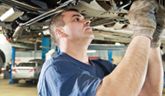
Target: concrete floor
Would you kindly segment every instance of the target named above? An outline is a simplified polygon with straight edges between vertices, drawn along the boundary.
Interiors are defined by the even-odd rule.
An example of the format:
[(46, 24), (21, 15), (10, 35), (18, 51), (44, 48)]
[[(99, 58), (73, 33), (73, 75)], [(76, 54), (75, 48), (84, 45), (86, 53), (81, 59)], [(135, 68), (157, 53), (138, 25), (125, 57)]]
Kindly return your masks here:
[[(0, 77), (0, 96), (37, 96), (37, 87), (36, 89), (37, 85), (38, 84), (28, 84), (23, 81), (21, 81), (17, 84), (9, 84), (9, 80), (7, 79), (2, 79), (1, 75)], [(164, 96), (165, 96), (165, 90), (164, 88), (163, 95)]]
[(19, 82), (19, 84), (11, 84), (7, 83), (9, 82), (9, 80), (0, 78), (0, 96), (37, 96), (37, 87), (36, 89), (37, 84), (28, 84), (23, 81)]

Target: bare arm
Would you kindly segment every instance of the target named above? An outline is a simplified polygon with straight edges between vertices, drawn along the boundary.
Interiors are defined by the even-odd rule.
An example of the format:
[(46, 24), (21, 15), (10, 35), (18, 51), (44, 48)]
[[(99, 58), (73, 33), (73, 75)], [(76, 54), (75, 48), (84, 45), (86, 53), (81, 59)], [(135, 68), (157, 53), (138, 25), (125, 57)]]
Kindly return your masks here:
[(102, 81), (102, 82), (97, 91), (96, 95), (99, 96), (138, 96), (142, 88), (145, 81), (148, 67), (149, 56), (150, 52), (150, 48), (151, 40), (156, 28), (155, 15), (155, 10), (157, 9), (157, 5), (155, 4), (155, 0), (135, 0), (131, 6), (130, 10), (129, 10), (128, 14), (130, 25), (130, 29), (134, 32), (132, 41), (131, 42), (127, 49), (126, 53), (121, 62), (110, 75), (106, 76)]
[(163, 69), (162, 62), (160, 54), (160, 48), (151, 48), (150, 51), (149, 62), (147, 74), (145, 82), (142, 90), (141, 91), (140, 96), (162, 96), (163, 84)]
[(148, 66), (148, 62), (150, 45), (150, 39), (144, 36), (136, 36), (131, 42), (127, 49), (126, 53), (121, 62), (113, 72), (109, 75), (104, 78), (101, 85), (100, 86), (97, 91), (97, 96), (137, 96), (139, 93), (144, 83), (147, 71)]

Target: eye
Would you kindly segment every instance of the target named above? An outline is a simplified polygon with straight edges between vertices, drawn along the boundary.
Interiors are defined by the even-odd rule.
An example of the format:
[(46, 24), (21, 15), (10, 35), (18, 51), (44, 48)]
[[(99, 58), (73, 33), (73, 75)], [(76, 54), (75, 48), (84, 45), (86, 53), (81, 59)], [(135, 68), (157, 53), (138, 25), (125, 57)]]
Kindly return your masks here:
[(80, 18), (75, 18), (74, 20), (75, 22), (79, 22), (80, 20)]

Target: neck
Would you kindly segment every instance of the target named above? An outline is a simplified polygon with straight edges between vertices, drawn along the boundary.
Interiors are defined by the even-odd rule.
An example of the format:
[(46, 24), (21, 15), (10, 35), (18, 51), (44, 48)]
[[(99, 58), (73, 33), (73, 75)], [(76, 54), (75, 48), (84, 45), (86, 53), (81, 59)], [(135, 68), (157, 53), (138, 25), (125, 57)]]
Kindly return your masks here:
[(76, 42), (72, 43), (66, 42), (68, 43), (64, 46), (65, 45), (61, 46), (60, 47), (61, 51), (66, 53), (76, 59), (84, 63), (89, 64), (88, 60), (87, 51), (88, 45), (87, 44), (83, 44), (79, 42), (80, 43)]

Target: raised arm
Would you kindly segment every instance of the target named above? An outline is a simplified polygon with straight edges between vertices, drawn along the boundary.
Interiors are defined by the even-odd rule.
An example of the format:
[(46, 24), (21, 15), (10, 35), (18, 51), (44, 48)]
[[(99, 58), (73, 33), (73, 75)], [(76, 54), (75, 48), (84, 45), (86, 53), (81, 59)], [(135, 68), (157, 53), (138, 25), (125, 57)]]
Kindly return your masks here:
[(150, 54), (149, 58), (149, 62), (147, 74), (144, 85), (139, 95), (142, 96), (162, 96), (163, 84), (163, 69), (161, 56), (160, 51), (160, 36), (163, 31), (163, 30), (165, 27), (165, 11), (164, 7), (159, 5), (159, 9), (156, 15), (157, 23), (157, 27), (155, 31), (156, 31), (153, 36), (153, 39), (151, 43)]
[(99, 87), (97, 91), (97, 96), (138, 96), (139, 92), (140, 92), (145, 80), (146, 74), (147, 74), (148, 62), (150, 51), (150, 45), (152, 36), (155, 30), (156, 25), (155, 20), (154, 11), (156, 8), (155, 1), (151, 0), (152, 1), (142, 0), (136, 0), (132, 5), (129, 14), (129, 18), (131, 27), (134, 32), (133, 38), (127, 49), (126, 53), (121, 62), (110, 75), (106, 76), (102, 81), (102, 83)]
[[(134, 38), (130, 44), (124, 57), (120, 64), (119, 64), (111, 74), (107, 76), (103, 79), (102, 83), (98, 89), (97, 96), (137, 96), (137, 95), (140, 91), (144, 83), (144, 78), (145, 80), (148, 64), (149, 50), (150, 44), (150, 40), (147, 38), (138, 36)], [(139, 42), (139, 40), (143, 40), (143, 42)]]
[(147, 74), (144, 85), (139, 95), (140, 96), (162, 96), (163, 84), (163, 69), (162, 62), (160, 54), (160, 48), (151, 48), (150, 51), (149, 62)]

